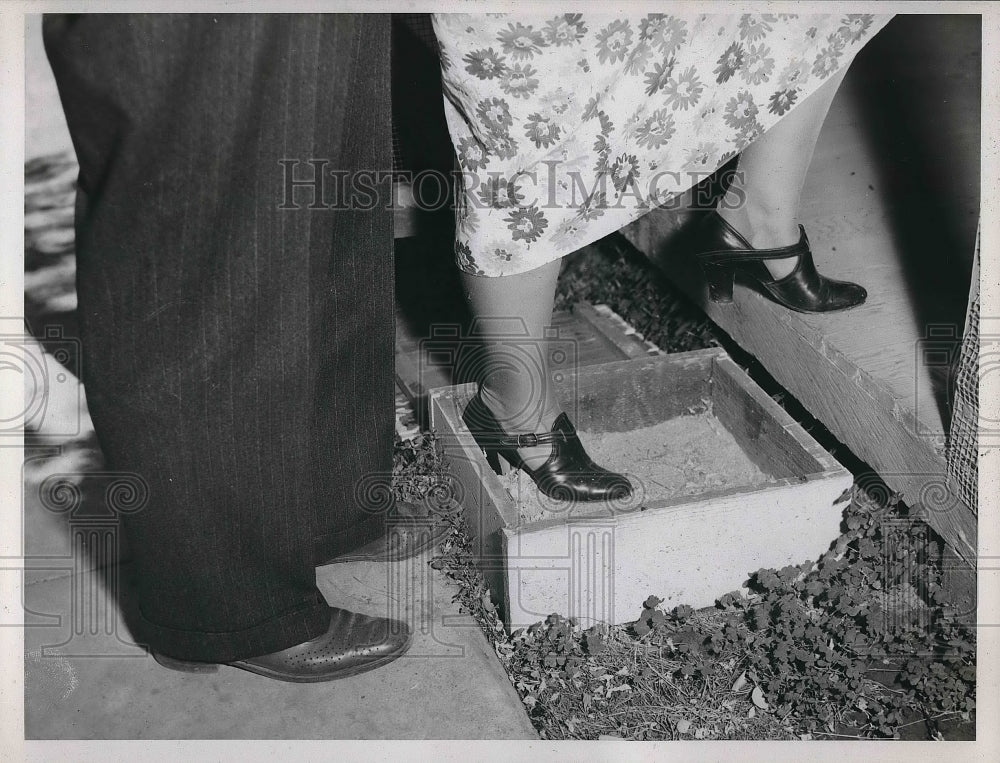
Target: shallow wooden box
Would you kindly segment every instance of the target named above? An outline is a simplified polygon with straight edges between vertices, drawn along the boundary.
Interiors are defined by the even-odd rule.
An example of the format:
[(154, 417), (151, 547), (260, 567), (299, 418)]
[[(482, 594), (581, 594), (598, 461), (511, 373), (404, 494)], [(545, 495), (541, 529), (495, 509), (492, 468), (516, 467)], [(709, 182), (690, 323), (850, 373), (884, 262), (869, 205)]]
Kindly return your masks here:
[[(753, 571), (763, 567), (779, 567), (818, 558), (838, 536), (843, 506), (853, 477), (719, 349), (606, 363), (560, 374), (556, 382), (560, 398), (579, 430), (627, 432), (706, 409), (730, 432), (750, 460), (773, 480), (764, 485), (734, 485), (680, 498), (657, 501), (632, 500), (621, 506), (581, 503), (570, 505), (559, 515), (526, 523), (460, 417), (475, 388), (472, 384), (430, 390), (431, 424), (444, 446), (475, 547), (475, 553), (506, 624), (511, 628), (526, 627), (554, 612), (577, 618), (581, 624), (630, 622), (638, 616), (643, 601), (652, 594), (665, 600), (665, 605), (710, 606), (718, 596), (741, 587)], [(604, 463), (609, 468), (626, 469), (624, 464)]]

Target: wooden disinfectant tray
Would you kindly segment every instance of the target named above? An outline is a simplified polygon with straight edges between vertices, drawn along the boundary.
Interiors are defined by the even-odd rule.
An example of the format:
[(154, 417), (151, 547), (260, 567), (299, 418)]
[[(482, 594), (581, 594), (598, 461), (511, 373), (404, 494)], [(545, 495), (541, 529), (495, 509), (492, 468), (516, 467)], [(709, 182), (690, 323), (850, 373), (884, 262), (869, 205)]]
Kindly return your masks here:
[(636, 617), (646, 596), (654, 594), (674, 605), (708, 606), (721, 594), (738, 588), (755, 569), (795, 564), (820, 555), (838, 535), (843, 499), (853, 480), (850, 474), (719, 349), (614, 362), (560, 373), (556, 385), (562, 402), (596, 462), (628, 475), (635, 488), (632, 498), (616, 503), (567, 503), (541, 496), (523, 473), (496, 475), (460, 417), (476, 389), (472, 384), (431, 390), (431, 425), (443, 443), (482, 569), (508, 626), (523, 628), (554, 612), (589, 622), (621, 623)]

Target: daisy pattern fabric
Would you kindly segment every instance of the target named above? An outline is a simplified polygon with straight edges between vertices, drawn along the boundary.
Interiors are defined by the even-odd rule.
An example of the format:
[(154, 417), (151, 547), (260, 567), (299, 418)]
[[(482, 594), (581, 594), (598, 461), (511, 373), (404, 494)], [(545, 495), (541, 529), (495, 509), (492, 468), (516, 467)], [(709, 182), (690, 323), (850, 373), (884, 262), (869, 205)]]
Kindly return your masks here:
[(433, 21), (440, 48), (446, 117), (464, 181), (457, 203), (456, 256), (462, 271), (487, 276), (509, 275), (532, 270), (611, 233), (690, 188), (743, 149), (793, 109), (850, 60), (892, 16), (849, 14), (638, 15), (629, 17), (576, 14), (537, 16), (490, 14), (435, 14)]

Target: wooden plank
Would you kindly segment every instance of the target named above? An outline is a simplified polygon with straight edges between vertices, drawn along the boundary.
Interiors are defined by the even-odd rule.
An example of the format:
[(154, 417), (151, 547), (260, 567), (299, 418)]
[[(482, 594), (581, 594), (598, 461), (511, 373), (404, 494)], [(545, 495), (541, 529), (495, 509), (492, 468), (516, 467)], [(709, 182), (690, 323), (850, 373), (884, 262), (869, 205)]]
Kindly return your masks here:
[[(777, 477), (806, 477), (823, 471), (823, 466), (810, 449), (805, 448), (793, 434), (793, 427), (799, 428), (783, 409), (768, 396), (760, 394), (760, 390), (736, 364), (725, 358), (719, 358), (715, 362), (711, 379), (712, 395), (712, 413), (735, 438), (745, 453), (762, 471)], [(835, 464), (827, 453), (826, 464), (832, 468)]]
[(725, 353), (719, 347), (670, 355), (672, 363), (663, 363), (663, 356), (633, 359), (630, 363), (613, 363), (585, 368), (567, 377), (557, 388), (561, 400), (573, 409), (571, 414), (578, 428), (610, 432), (621, 432), (654, 425), (672, 418), (706, 410), (711, 398), (710, 378), (713, 361)]
[(620, 316), (605, 305), (594, 306), (584, 302), (576, 305), (572, 312), (574, 316), (587, 323), (601, 336), (610, 342), (625, 358), (644, 357), (663, 353), (655, 344), (646, 340)]
[(559, 338), (573, 343), (573, 352), (567, 354), (562, 363), (553, 363), (553, 370), (586, 366), (609, 362), (629, 357), (616, 342), (631, 344), (622, 332), (611, 329), (605, 330), (594, 322), (587, 319), (588, 313), (593, 311), (590, 305), (580, 303), (571, 310), (553, 312), (551, 327)]
[(488, 465), (477, 443), (460, 423), (465, 402), (475, 393), (475, 385), (470, 384), (447, 391), (437, 390), (429, 395), (429, 417), (431, 426), (445, 450), (450, 474), (454, 477), (453, 488), (454, 498), (462, 507), (468, 533), (472, 543), (471, 551), (488, 585), (492, 598), (504, 617), (510, 610), (506, 581), (505, 566), (506, 555), (502, 530), (505, 526), (516, 526), (519, 522), (516, 509)]

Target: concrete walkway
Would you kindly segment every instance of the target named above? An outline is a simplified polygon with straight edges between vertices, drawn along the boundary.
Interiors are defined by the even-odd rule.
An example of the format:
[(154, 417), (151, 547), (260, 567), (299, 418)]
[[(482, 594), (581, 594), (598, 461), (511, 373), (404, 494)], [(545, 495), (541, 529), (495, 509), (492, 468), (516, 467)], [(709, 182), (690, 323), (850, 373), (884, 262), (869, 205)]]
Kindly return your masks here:
[[(517, 696), (479, 627), (450, 600), (455, 590), (442, 574), (428, 567), (426, 557), (405, 568), (370, 563), (344, 564), (319, 569), (319, 586), (329, 602), (373, 614), (404, 614), (417, 632), (409, 654), (378, 670), (332, 683), (297, 685), (278, 682), (226, 667), (208, 675), (179, 673), (162, 668), (129, 641), (116, 607), (107, 604), (106, 591), (92, 571), (27, 584), (24, 597), (31, 627), (25, 629), (25, 736), (30, 739), (537, 739)], [(101, 622), (73, 607), (74, 599)], [(128, 564), (118, 569), (126, 578)], [(393, 587), (392, 606), (387, 591)], [(82, 624), (84, 633), (72, 632)]]
[[(317, 570), (318, 586), (329, 603), (362, 612), (405, 620), (416, 635), (407, 655), (380, 669), (331, 683), (298, 685), (278, 682), (224, 666), (215, 674), (187, 674), (163, 669), (132, 642), (126, 625), (132, 608), (129, 551), (119, 547), (117, 522), (104, 510), (105, 481), (93, 443), (87, 440), (48, 458), (32, 458), (36, 450), (28, 450), (24, 485), (25, 737), (36, 739), (537, 739), (516, 693), (479, 626), (453, 602), (458, 587), (429, 565), (431, 550), (416, 559), (390, 564), (364, 562), (324, 566)], [(58, 474), (65, 485), (77, 485), (82, 500), (55, 512), (58, 502), (44, 485)]]

